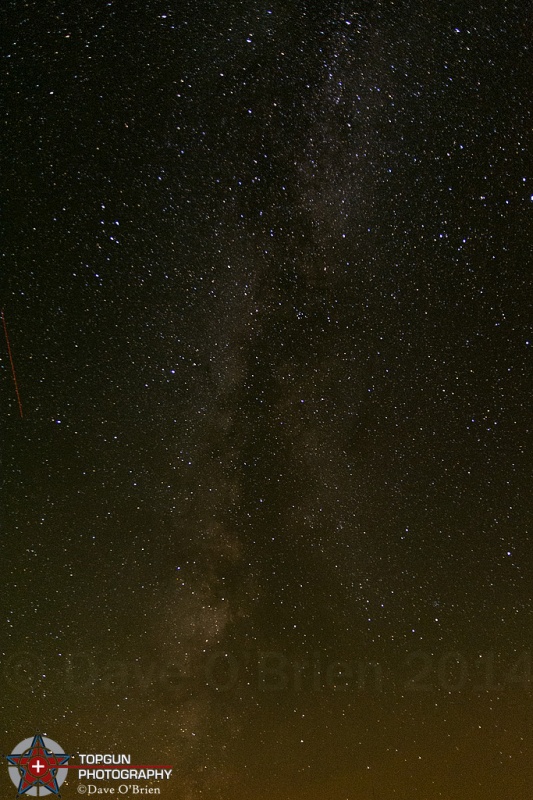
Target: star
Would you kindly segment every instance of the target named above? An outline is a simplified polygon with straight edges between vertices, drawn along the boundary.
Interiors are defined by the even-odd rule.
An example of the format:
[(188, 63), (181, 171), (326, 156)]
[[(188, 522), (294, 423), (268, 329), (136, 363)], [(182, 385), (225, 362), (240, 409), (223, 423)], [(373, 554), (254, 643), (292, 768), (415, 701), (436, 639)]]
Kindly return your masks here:
[(36, 733), (29, 748), (23, 753), (19, 755), (6, 755), (9, 764), (18, 768), (21, 777), (18, 789), (18, 796), (25, 794), (32, 787), (42, 786), (52, 793), (59, 796), (59, 788), (56, 777), (58, 768), (66, 763), (71, 756), (63, 754), (54, 754), (46, 748), (42, 736)]

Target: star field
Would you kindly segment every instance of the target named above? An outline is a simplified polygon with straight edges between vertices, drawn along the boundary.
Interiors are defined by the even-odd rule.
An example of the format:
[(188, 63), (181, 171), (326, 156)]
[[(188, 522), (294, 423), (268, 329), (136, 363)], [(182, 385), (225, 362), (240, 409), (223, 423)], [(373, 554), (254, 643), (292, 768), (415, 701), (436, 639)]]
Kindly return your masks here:
[[(4, 9), (5, 143), (2, 159), (5, 218), (1, 298), (23, 410), (20, 416), (5, 336), (0, 352), (3, 435), (1, 645), (2, 753), (38, 731), (63, 744), (67, 752), (130, 753), (141, 763), (174, 764), (174, 776), (160, 793), (172, 800), (508, 800), (531, 793), (531, 633), (533, 621), (531, 523), (531, 215), (533, 208), (530, 85), (531, 12), (526, 3), (300, 2), (95, 3), (81, 6), (29, 0)], [(76, 794), (77, 778), (68, 776), (63, 796)], [(14, 789), (4, 768), (4, 796)]]

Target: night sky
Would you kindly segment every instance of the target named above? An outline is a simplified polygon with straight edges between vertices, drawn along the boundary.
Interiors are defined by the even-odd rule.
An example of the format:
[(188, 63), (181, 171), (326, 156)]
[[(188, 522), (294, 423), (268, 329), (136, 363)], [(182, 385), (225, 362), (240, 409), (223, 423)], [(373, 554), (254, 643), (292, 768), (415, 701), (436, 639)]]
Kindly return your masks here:
[[(531, 41), (533, 16), (528, 2), (452, 0), (315, 1), (77, 2), (6, 0), (3, 10), (4, 145), (1, 168), (4, 200), (3, 264), (0, 296), (21, 403), (21, 417), (5, 331), (0, 329), (0, 397), (3, 430), (0, 652), (1, 753), (38, 731), (61, 743), (67, 753), (132, 753), (132, 762), (173, 764), (175, 773), (160, 797), (173, 800), (523, 800), (533, 795), (531, 664), (533, 597), (531, 401), (532, 299)], [(1, 797), (17, 794), (2, 763)], [(74, 772), (62, 789), (64, 798), (77, 797)]]

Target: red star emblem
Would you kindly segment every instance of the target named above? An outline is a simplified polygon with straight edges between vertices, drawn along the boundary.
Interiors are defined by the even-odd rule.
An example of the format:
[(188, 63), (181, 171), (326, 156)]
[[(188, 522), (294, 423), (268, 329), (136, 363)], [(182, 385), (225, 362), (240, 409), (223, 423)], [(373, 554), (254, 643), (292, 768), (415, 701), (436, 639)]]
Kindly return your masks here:
[(63, 754), (54, 754), (46, 748), (42, 735), (36, 734), (29, 748), (23, 753), (19, 755), (8, 755), (7, 759), (10, 765), (17, 767), (20, 775), (20, 782), (18, 788), (18, 796), (25, 794), (30, 788), (39, 786), (45, 788), (51, 793), (59, 796), (59, 788), (56, 777), (58, 769), (66, 763), (71, 756)]

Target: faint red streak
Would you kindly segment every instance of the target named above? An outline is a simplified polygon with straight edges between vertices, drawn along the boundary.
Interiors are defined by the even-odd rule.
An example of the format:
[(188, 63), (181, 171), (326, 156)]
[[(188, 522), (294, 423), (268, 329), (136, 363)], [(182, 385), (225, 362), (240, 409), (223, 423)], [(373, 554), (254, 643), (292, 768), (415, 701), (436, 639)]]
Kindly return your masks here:
[(8, 353), (11, 366), (12, 373), (15, 390), (16, 394), (20, 416), (22, 419), (23, 417), (22, 405), (21, 401), (15, 369), (8, 333), (4, 312), (2, 308), (1, 313), (2, 321), (4, 330)]

